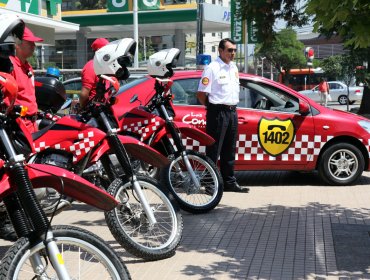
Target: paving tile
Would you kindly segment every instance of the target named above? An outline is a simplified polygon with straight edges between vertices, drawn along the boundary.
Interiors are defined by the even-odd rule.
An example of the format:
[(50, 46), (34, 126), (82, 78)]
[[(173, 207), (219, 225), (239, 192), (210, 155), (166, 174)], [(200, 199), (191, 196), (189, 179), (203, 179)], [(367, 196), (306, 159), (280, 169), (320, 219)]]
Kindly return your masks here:
[[(106, 226), (103, 213), (83, 204), (75, 203), (74, 207), (55, 217), (54, 224), (70, 224), (83, 227), (98, 234), (118, 251), (127, 265), (134, 280), (149, 279), (205, 280), (210, 279), (222, 280), (237, 279), (294, 279), (370, 279), (370, 217), (369, 203), (370, 199), (370, 172), (365, 172), (360, 184), (347, 187), (330, 187), (319, 184), (311, 185), (289, 180), (296, 179), (298, 175), (293, 172), (257, 172), (259, 180), (253, 179), (254, 172), (239, 172), (238, 181), (252, 188), (250, 194), (225, 193), (218, 207), (206, 214), (194, 215), (182, 211), (184, 222), (183, 239), (175, 255), (169, 259), (152, 262), (145, 262), (128, 254), (113, 238)], [(318, 182), (317, 174), (304, 174), (305, 181)], [(11, 243), (5, 241), (0, 241), (0, 256), (4, 253)], [(351, 265), (343, 265), (349, 260)]]

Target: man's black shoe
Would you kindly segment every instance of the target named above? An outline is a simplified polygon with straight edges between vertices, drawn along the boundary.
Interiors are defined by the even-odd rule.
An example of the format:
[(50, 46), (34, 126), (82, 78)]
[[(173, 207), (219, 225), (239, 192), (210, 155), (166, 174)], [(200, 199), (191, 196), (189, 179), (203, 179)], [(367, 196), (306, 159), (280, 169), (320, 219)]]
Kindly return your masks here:
[(235, 183), (229, 184), (225, 184), (224, 189), (225, 192), (240, 192), (247, 193), (249, 192), (249, 188), (248, 187), (240, 186), (239, 185), (236, 181)]

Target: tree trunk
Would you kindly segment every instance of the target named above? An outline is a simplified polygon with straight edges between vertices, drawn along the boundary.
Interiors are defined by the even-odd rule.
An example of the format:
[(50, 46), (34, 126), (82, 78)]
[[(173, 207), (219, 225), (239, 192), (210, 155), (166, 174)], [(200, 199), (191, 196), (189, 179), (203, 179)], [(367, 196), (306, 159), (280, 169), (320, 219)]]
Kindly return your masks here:
[(358, 113), (358, 114), (363, 115), (369, 115), (370, 117), (370, 88), (368, 84), (367, 83), (364, 87), (363, 95), (360, 107)]

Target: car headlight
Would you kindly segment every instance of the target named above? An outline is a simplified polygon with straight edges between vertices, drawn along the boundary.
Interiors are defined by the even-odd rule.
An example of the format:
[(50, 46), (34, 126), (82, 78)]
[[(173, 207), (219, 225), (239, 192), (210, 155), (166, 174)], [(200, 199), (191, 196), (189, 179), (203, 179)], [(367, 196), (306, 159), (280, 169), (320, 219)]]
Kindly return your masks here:
[(365, 130), (369, 133), (370, 133), (370, 121), (360, 120), (362, 121), (358, 121), (358, 124)]

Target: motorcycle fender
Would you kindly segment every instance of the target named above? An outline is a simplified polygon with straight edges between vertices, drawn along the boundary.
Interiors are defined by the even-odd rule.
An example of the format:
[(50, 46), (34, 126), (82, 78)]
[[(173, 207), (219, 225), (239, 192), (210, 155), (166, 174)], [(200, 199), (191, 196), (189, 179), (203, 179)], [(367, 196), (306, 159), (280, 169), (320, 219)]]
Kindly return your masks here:
[[(124, 146), (128, 154), (134, 158), (145, 162), (157, 167), (163, 167), (169, 164), (169, 162), (167, 158), (158, 152), (154, 149), (142, 142), (130, 136), (118, 135), (119, 139)], [(107, 152), (110, 148), (110, 147), (108, 142), (106, 138), (92, 156), (91, 162), (95, 162), (99, 160), (99, 158)]]
[[(215, 141), (211, 136), (195, 127), (185, 123), (181, 122), (175, 122), (176, 127), (179, 129), (184, 139), (186, 137), (193, 139), (197, 141), (202, 145), (207, 146), (212, 145)], [(166, 135), (168, 132), (164, 129), (160, 129), (162, 130), (158, 131), (156, 136), (153, 140), (153, 144), (155, 144), (160, 141), (162, 137)]]
[[(54, 166), (39, 164), (28, 164), (26, 167), (28, 171), (29, 177), (34, 188), (52, 188), (72, 198), (105, 211), (111, 210), (118, 205), (118, 201), (112, 196), (105, 191), (101, 189), (79, 176), (67, 170)], [(63, 180), (63, 185), (61, 180), (61, 179)]]

